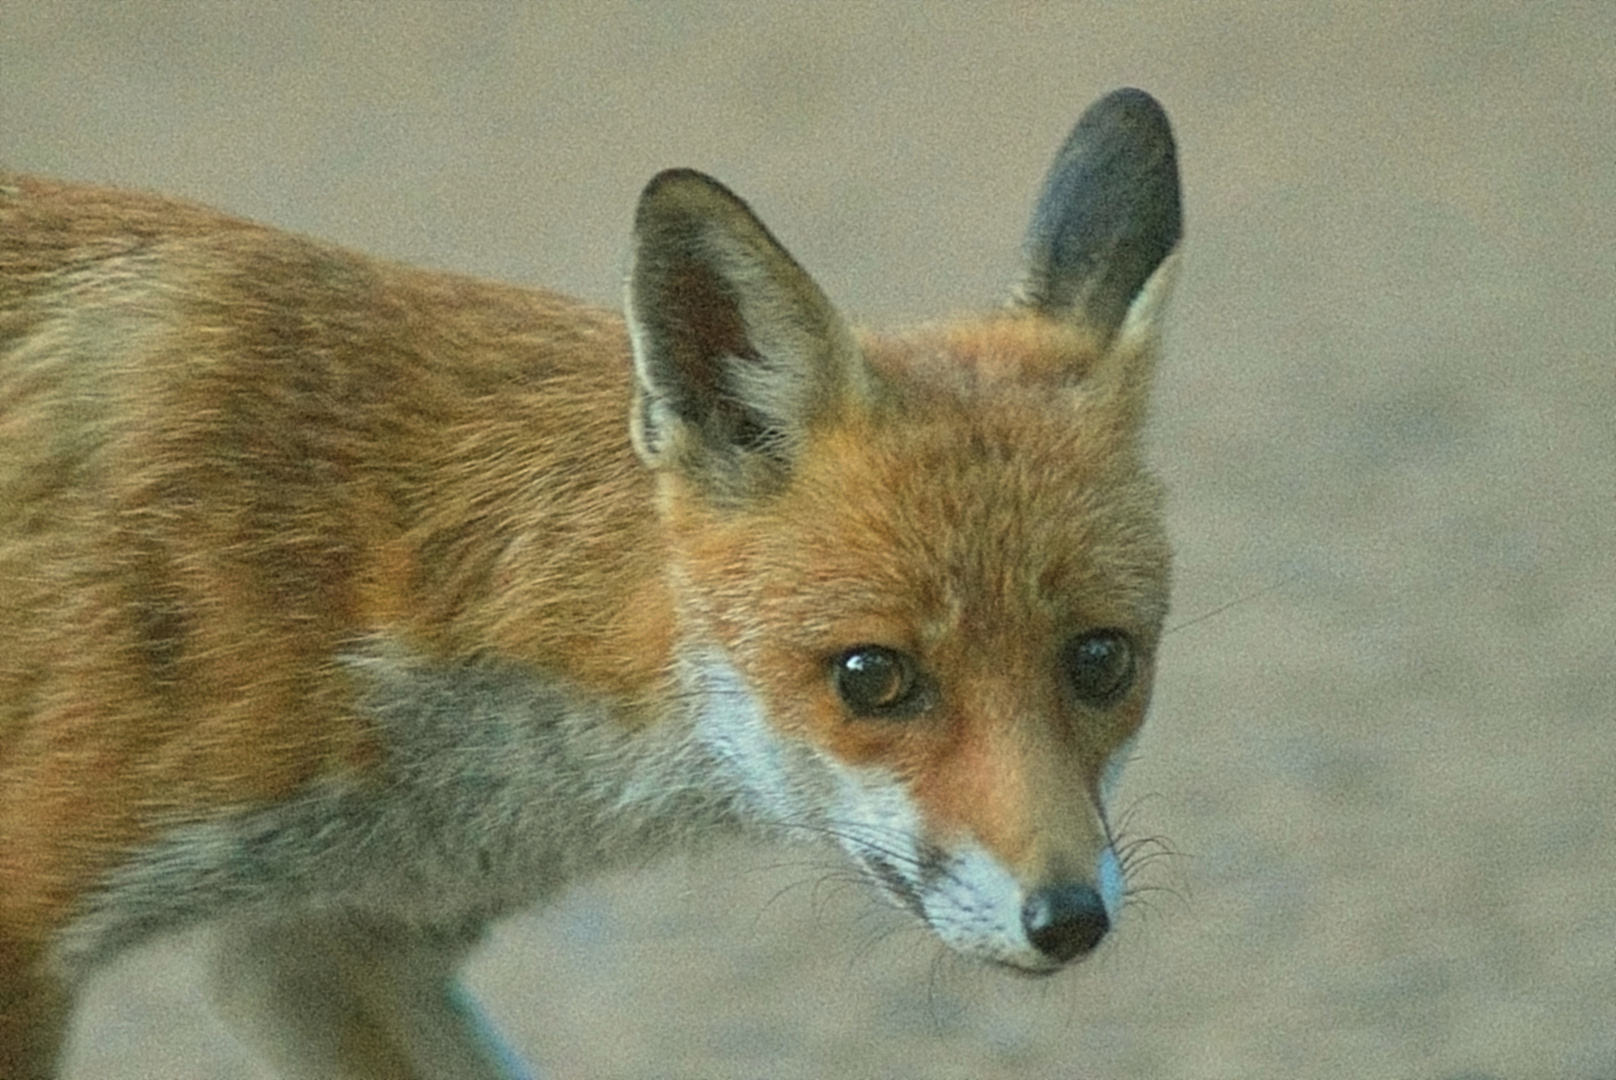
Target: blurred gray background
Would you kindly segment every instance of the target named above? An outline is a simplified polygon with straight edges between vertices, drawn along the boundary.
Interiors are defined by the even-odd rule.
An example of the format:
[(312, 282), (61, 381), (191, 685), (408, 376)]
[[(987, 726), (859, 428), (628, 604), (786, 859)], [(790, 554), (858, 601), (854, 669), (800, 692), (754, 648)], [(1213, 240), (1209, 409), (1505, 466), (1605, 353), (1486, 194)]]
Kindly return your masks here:
[[(1029, 983), (967, 966), (835, 876), (836, 857), (814, 851), (726, 850), (577, 888), (557, 907), (502, 928), (472, 968), (471, 981), (513, 1042), (552, 1078), (1400, 1077), (1595, 1080), (1616, 1075), (1616, 79), (1616, 4), (1584, 3), (721, 3), (126, 3), (0, 0), (0, 163), (15, 169), (169, 191), (385, 256), (617, 301), (634, 196), (657, 168), (687, 164), (715, 173), (746, 197), (848, 313), (871, 322), (915, 321), (1000, 300), (1037, 183), (1066, 129), (1092, 97), (1123, 83), (1149, 88), (1176, 121), (1185, 186), (1189, 244), (1153, 421), (1153, 455), (1171, 488), (1179, 583), (1153, 717), (1121, 794), (1132, 832), (1164, 835), (1183, 856), (1149, 865), (1119, 936), (1090, 964), (1055, 981)], [(213, 1019), (196, 980), (194, 940), (136, 955), (98, 983), (78, 1026), (67, 1074), (75, 1079), (265, 1077)]]

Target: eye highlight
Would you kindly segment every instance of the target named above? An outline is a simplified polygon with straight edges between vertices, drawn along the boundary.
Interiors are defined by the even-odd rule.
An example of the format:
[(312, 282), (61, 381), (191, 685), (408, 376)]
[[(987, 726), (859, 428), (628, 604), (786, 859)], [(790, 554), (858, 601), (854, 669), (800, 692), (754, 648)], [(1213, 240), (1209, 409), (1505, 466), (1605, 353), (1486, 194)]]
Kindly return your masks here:
[(1134, 647), (1129, 637), (1120, 630), (1103, 629), (1090, 632), (1071, 639), (1063, 649), (1061, 660), (1067, 685), (1080, 703), (1093, 707), (1104, 707), (1113, 704), (1126, 694), (1135, 681), (1137, 666)]
[(850, 712), (859, 717), (874, 718), (904, 718), (921, 710), (925, 704), (917, 666), (912, 657), (901, 651), (877, 645), (861, 645), (843, 652), (832, 663), (832, 679), (836, 692)]

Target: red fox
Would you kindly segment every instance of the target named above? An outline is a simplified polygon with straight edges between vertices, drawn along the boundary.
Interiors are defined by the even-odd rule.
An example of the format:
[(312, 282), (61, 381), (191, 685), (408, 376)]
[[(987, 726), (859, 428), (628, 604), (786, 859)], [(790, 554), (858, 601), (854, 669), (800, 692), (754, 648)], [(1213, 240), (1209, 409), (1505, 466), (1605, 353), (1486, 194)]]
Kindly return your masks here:
[(15, 177), (0, 179), (0, 1077), (52, 1076), (77, 987), (119, 949), (189, 926), (212, 926), (211, 980), (223, 1016), (283, 1075), (320, 1078), (487, 1078), (525, 1075), (455, 983), (456, 966), (490, 923), (590, 874), (729, 831), (827, 838), (956, 952), (1027, 973), (1050, 973), (1091, 952), (1115, 924), (1127, 888), (1105, 802), (1145, 714), (1169, 584), (1161, 491), (1143, 463), (1139, 435), (1182, 224), (1175, 149), (1165, 113), (1147, 93), (1120, 89), (1086, 111), (1053, 164), (1026, 238), (1024, 273), (1002, 310), (896, 333), (854, 330), (741, 200), (704, 174), (674, 169), (651, 179), (638, 204), (624, 317), (553, 295), (403, 268), (159, 197)]

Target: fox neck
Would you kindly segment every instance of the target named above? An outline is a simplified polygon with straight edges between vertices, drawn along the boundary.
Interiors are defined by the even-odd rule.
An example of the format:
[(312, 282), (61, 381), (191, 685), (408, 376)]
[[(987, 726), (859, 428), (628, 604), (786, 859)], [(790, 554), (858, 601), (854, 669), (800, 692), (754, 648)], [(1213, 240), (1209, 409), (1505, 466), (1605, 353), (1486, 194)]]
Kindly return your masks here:
[[(667, 545), (657, 513), (655, 479), (634, 454), (627, 433), (628, 379), (625, 371), (596, 374), (599, 384), (572, 393), (545, 384), (491, 405), (475, 401), (452, 428), (478, 431), (475, 441), (448, 433), (422, 450), (426, 475), (444, 479), (393, 495), (405, 525), (396, 536), (372, 546), (371, 588), (360, 621), (365, 633), (396, 641), (415, 654), (444, 664), (491, 654), (565, 682), (582, 695), (610, 703), (620, 722), (634, 728), (657, 721), (652, 705), (672, 688), (676, 629), (673, 599), (666, 576)], [(564, 448), (546, 447), (541, 468), (530, 455), (509, 451), (579, 428)]]

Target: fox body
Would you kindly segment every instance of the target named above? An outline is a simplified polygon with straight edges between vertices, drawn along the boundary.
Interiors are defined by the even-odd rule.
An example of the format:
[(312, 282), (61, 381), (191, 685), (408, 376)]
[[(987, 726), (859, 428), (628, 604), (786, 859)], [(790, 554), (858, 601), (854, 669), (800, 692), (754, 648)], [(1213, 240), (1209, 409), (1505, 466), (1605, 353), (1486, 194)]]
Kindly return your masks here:
[(1086, 112), (1055, 162), (1028, 234), (1025, 276), (1003, 310), (900, 333), (855, 332), (739, 199), (700, 173), (664, 172), (641, 196), (625, 319), (555, 295), (400, 268), (166, 199), (20, 178), (0, 182), (0, 1077), (51, 1076), (76, 987), (123, 947), (184, 926), (213, 925), (215, 990), (225, 1016), (287, 1076), (468, 1078), (522, 1075), (454, 985), (455, 968), (487, 924), (598, 870), (734, 829), (829, 838), (956, 951), (1027, 972), (1052, 972), (1093, 949), (1115, 920), (1126, 888), (1103, 800), (1144, 717), (1169, 571), (1157, 486), (1142, 465), (1138, 437), (1180, 225), (1176, 166), (1166, 116), (1140, 91), (1116, 91)]

